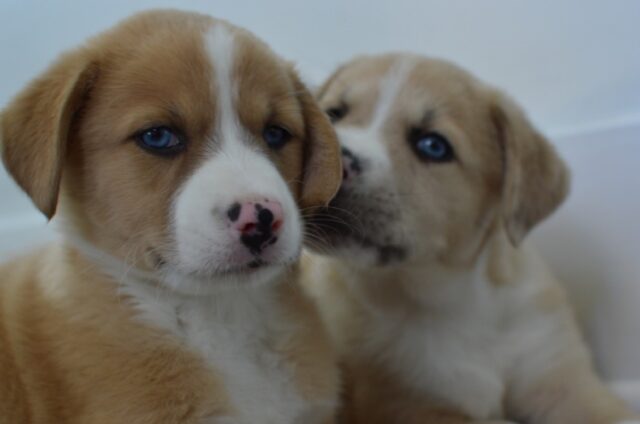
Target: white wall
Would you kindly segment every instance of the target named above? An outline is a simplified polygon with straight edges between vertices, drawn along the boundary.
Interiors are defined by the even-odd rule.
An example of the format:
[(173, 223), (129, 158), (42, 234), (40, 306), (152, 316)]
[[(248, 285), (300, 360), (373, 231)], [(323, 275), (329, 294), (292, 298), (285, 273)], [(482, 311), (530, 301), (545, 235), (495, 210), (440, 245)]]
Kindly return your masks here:
[(526, 1), (502, 0), (401, 0), (385, 1), (363, 0), (330, 0), (314, 1), (292, 0), (249, 1), (235, 0), (111, 0), (107, 1), (85, 0), (0, 0), (0, 52), (2, 59), (0, 86), (0, 106), (20, 87), (63, 49), (71, 47), (134, 11), (152, 7), (178, 7), (198, 10), (228, 19), (252, 30), (285, 56), (300, 62), (312, 76), (322, 77), (338, 63), (357, 53), (403, 49), (451, 58), (487, 79), (504, 87), (523, 103), (537, 121), (549, 131), (562, 130), (592, 122), (640, 115), (640, 24), (640, 0), (548, 0)]
[[(210, 13), (251, 29), (285, 56), (298, 62), (302, 71), (313, 81), (319, 82), (339, 63), (358, 53), (397, 50), (408, 50), (450, 58), (505, 89), (521, 102), (539, 125), (553, 135), (569, 134), (608, 125), (623, 125), (640, 121), (640, 9), (640, 0), (549, 0), (527, 1), (501, 0), (464, 1), (458, 0), (396, 0), (392, 1), (348, 0), (303, 1), (299, 0), (242, 1), (238, 0), (111, 0), (107, 1), (85, 0), (0, 0), (0, 107), (63, 50), (72, 47), (135, 11), (153, 7), (179, 7)], [(2, 217), (24, 214), (29, 203), (14, 194), (4, 174), (0, 172), (0, 228)]]
[[(640, 225), (636, 222), (640, 212), (640, 46), (640, 0), (548, 0), (530, 1), (498, 0), (467, 1), (453, 0), (399, 0), (380, 2), (361, 0), (326, 0), (313, 2), (298, 0), (243, 1), (235, 0), (199, 1), (195, 0), (153, 1), (149, 0), (71, 1), (0, 0), (0, 107), (63, 49), (68, 48), (135, 11), (151, 7), (177, 7), (198, 10), (231, 20), (254, 31), (285, 56), (298, 62), (309, 79), (318, 82), (339, 63), (358, 53), (394, 50), (409, 50), (453, 59), (486, 79), (506, 89), (524, 105), (536, 122), (555, 138), (574, 171), (574, 192), (563, 210), (537, 232), (536, 238), (560, 275), (576, 289), (581, 305), (589, 305), (587, 318), (588, 335), (598, 353), (599, 365), (607, 377), (621, 380), (640, 379), (640, 280)], [(0, 256), (50, 236), (41, 229), (44, 222), (4, 174), (0, 173)]]
[(640, 397), (640, 222), (640, 123), (633, 126), (606, 128), (560, 138), (557, 144), (559, 151), (571, 167), (573, 180), (570, 197), (563, 207), (534, 233), (534, 238), (543, 255), (569, 288), (587, 332), (586, 336), (594, 348), (599, 369), (608, 378), (620, 381), (638, 380), (638, 402)]

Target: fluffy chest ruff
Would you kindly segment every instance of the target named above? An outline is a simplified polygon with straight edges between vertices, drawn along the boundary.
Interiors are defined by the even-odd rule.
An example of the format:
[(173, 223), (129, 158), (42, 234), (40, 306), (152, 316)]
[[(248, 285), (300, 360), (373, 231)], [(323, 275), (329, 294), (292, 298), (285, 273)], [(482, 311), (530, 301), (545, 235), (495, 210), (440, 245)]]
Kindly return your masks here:
[(228, 416), (211, 418), (207, 423), (227, 424), (271, 423), (276, 424), (321, 422), (328, 417), (335, 406), (335, 400), (329, 397), (325, 399), (311, 398), (305, 393), (305, 383), (301, 377), (296, 352), (301, 342), (300, 334), (309, 330), (305, 325), (307, 320), (294, 318), (281, 288), (269, 286), (226, 289), (218, 295), (203, 298), (160, 293), (154, 288), (138, 285), (127, 285), (123, 291), (131, 296), (141, 319), (152, 326), (166, 330), (179, 339), (186, 348), (201, 356), (211, 371), (220, 377), (229, 400), (232, 414)]
[[(455, 410), (480, 420), (505, 416), (505, 400), (514, 381), (521, 379), (531, 379), (551, 368), (563, 355), (556, 346), (561, 346), (566, 339), (564, 322), (567, 318), (565, 310), (541, 311), (536, 302), (546, 288), (534, 279), (507, 287), (496, 286), (482, 278), (470, 277), (431, 288), (423, 298), (428, 302), (417, 311), (406, 305), (400, 307), (372, 299), (362, 289), (363, 285), (356, 283), (344, 285), (352, 304), (348, 307), (351, 321), (360, 323), (359, 329), (350, 330), (351, 336), (347, 343), (352, 360), (376, 364), (413, 393), (426, 395), (430, 403)], [(535, 347), (552, 345), (542, 353)], [(423, 297), (414, 292), (412, 298)]]

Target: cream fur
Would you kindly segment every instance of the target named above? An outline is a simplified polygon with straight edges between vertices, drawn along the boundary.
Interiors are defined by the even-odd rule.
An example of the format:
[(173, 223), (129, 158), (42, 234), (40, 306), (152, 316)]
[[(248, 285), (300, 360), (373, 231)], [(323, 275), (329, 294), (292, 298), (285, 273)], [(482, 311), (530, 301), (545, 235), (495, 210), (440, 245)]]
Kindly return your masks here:
[[(561, 161), (513, 103), (456, 66), (436, 60), (398, 54), (356, 58), (338, 70), (319, 91), (320, 103), (327, 109), (342, 107), (345, 113), (335, 124), (342, 143), (359, 159), (362, 170), (345, 184), (333, 203), (334, 221), (345, 220), (360, 229), (330, 238), (339, 253), (324, 257), (309, 252), (304, 263), (305, 286), (315, 296), (344, 365), (347, 386), (344, 411), (345, 422), (373, 424), (400, 423), (525, 422), (531, 424), (620, 424), (634, 414), (598, 380), (560, 285), (528, 242), (518, 243), (526, 232), (557, 207), (566, 194), (567, 176)], [(452, 163), (435, 163), (418, 160), (406, 136), (417, 128), (425, 133), (436, 132), (448, 138), (456, 155)], [(400, 247), (403, 254), (390, 260), (381, 254), (389, 246)]]

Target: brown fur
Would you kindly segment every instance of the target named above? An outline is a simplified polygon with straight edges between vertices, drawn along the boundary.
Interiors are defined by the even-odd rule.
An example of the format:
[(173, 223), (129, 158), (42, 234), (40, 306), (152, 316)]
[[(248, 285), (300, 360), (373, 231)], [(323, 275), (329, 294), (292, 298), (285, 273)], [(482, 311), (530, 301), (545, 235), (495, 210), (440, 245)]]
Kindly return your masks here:
[[(383, 216), (378, 225), (364, 228), (370, 234), (384, 233), (386, 238), (405, 245), (407, 256), (392, 264), (359, 262), (357, 258), (371, 246), (347, 244), (335, 257), (308, 256), (303, 262), (304, 285), (316, 297), (342, 362), (346, 379), (343, 414), (348, 424), (417, 423), (442, 424), (476, 422), (482, 417), (465, 416), (450, 399), (442, 400), (418, 384), (410, 387), (407, 375), (419, 367), (397, 362), (406, 355), (393, 356), (394, 345), (402, 340), (404, 349), (411, 349), (407, 334), (417, 337), (420, 324), (427, 335), (415, 344), (424, 343), (445, 329), (452, 329), (451, 337), (466, 337), (457, 349), (468, 349), (469, 360), (474, 359), (475, 350), (493, 349), (513, 342), (499, 332), (524, 316), (552, 320), (554, 331), (544, 343), (520, 353), (504, 379), (504, 399), (495, 419), (512, 419), (534, 424), (613, 424), (634, 414), (597, 379), (560, 285), (524, 241), (526, 234), (559, 206), (568, 193), (569, 172), (549, 142), (533, 127), (522, 110), (507, 97), (450, 63), (411, 55), (393, 54), (357, 58), (338, 69), (319, 91), (319, 102), (326, 110), (346, 106), (346, 114), (334, 124), (361, 150), (363, 162), (374, 157), (366, 148), (366, 142), (379, 142), (389, 162), (388, 175), (377, 173), (375, 181), (386, 178), (380, 186), (367, 186), (372, 179), (354, 177), (338, 206), (348, 210), (337, 219), (355, 218), (363, 227), (377, 211)], [(473, 307), (459, 298), (475, 303), (473, 295), (497, 298), (486, 315), (499, 317), (496, 340), (476, 340), (455, 321)], [(361, 139), (349, 132), (369, 128), (380, 96), (380, 85), (396, 64), (404, 60), (413, 64), (379, 129)], [(407, 135), (414, 129), (443, 134), (452, 145), (456, 159), (447, 163), (425, 163), (411, 150)], [(461, 397), (467, 392), (458, 367), (446, 386)], [(555, 365), (549, 369), (539, 363), (549, 349), (557, 353)], [(462, 359), (458, 355), (450, 364), (445, 352), (438, 365), (455, 367)], [(523, 295), (507, 305), (501, 299), (520, 289)], [(477, 325), (467, 331), (482, 330), (485, 312), (478, 312)], [(386, 189), (394, 195), (379, 201), (376, 194)], [(526, 374), (521, 369), (535, 368), (538, 363), (540, 373)], [(474, 284), (465, 293), (464, 283)], [(392, 203), (397, 209), (384, 208)], [(436, 331), (426, 333), (435, 324)]]
[(47, 250), (24, 260), (0, 268), (3, 310), (2, 326), (5, 335), (0, 341), (1, 350), (11, 356), (10, 362), (2, 364), (2, 371), (13, 370), (9, 380), (3, 379), (0, 389), (0, 422), (8, 424), (21, 423), (108, 423), (117, 422), (146, 423), (196, 423), (203, 417), (230, 412), (224, 390), (214, 372), (207, 370), (200, 359), (182, 348), (177, 340), (137, 323), (134, 317), (134, 311), (117, 292), (113, 284), (100, 276), (100, 271), (72, 250), (60, 248)]
[[(391, 161), (405, 167), (405, 171), (396, 175), (405, 192), (413, 194), (404, 201), (416, 203), (413, 207), (421, 208), (421, 197), (428, 196), (440, 205), (427, 222), (429, 227), (418, 227), (421, 233), (442, 234), (438, 249), (429, 251), (445, 261), (472, 264), (492, 226), (502, 220), (516, 244), (533, 225), (549, 214), (567, 195), (568, 173), (552, 147), (533, 127), (515, 104), (504, 95), (486, 86), (466, 72), (448, 63), (440, 62), (436, 66), (418, 59), (416, 66), (403, 88), (385, 126), (385, 142), (391, 145), (406, 144), (406, 135), (411, 128), (441, 132), (452, 142), (458, 161), (454, 167), (423, 166), (409, 149), (389, 149)], [(348, 105), (348, 112), (338, 125), (364, 127), (370, 123), (378, 96), (378, 83), (401, 56), (391, 54), (370, 58), (357, 58), (337, 71), (321, 89), (320, 103), (327, 109), (343, 104)], [(504, 198), (503, 212), (496, 206), (498, 198)], [(532, 173), (517, 173), (525, 163)], [(512, 195), (503, 197), (503, 193), (521, 193), (519, 199)], [(524, 181), (522, 175), (536, 175), (534, 179)], [(540, 187), (553, 187), (558, 191), (553, 193)], [(485, 230), (481, 235), (476, 230), (479, 226)], [(429, 87), (427, 94), (422, 87)], [(359, 84), (349, 85), (352, 80)]]
[[(269, 122), (276, 122), (291, 131), (294, 139), (277, 153), (269, 152), (302, 208), (323, 206), (337, 189), (341, 177), (339, 148), (331, 126), (290, 67), (249, 33), (203, 15), (170, 11), (141, 13), (62, 57), (19, 95), (0, 116), (2, 132), (2, 158), (7, 169), (46, 217), (56, 216), (67, 230), (113, 256), (143, 269), (152, 269), (169, 242), (168, 226), (170, 202), (181, 182), (201, 163), (216, 112), (216, 94), (211, 85), (213, 71), (204, 51), (202, 33), (213, 24), (226, 25), (237, 34), (239, 44), (236, 74), (240, 92), (249, 91), (252, 103), (240, 101), (238, 113), (244, 126), (257, 132)], [(117, 285), (73, 247), (64, 243), (0, 267), (0, 424), (80, 423), (197, 423), (207, 417), (235, 413), (217, 373), (171, 336), (137, 321), (129, 299), (119, 294)], [(308, 399), (330, 399), (338, 384), (332, 355), (315, 311), (295, 286), (296, 272), (290, 274), (293, 284), (280, 283), (281, 304), (305, 330), (286, 340), (273, 340), (292, 364), (301, 393)], [(134, 141), (134, 133), (155, 124), (176, 127), (189, 142), (186, 153), (172, 158), (157, 157), (141, 150)]]

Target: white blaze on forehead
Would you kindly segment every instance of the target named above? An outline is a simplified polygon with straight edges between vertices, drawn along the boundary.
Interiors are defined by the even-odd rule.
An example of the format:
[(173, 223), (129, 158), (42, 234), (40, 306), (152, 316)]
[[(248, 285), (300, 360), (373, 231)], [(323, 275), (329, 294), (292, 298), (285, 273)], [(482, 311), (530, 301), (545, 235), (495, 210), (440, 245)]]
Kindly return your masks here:
[(212, 146), (215, 154), (222, 155), (229, 159), (229, 165), (235, 168), (235, 172), (246, 173), (247, 167), (252, 168), (251, 161), (265, 161), (264, 156), (246, 142), (250, 136), (242, 126), (237, 113), (238, 95), (238, 82), (234, 70), (237, 49), (238, 45), (234, 31), (223, 24), (217, 22), (206, 35), (206, 46), (210, 61), (214, 70), (215, 78), (213, 82), (217, 100), (216, 122)]
[[(307, 402), (299, 396), (289, 370), (284, 368), (282, 358), (264, 348), (257, 340), (268, 339), (273, 325), (277, 323), (279, 332), (285, 330), (278, 321), (281, 317), (267, 314), (276, 310), (270, 286), (253, 286), (273, 281), (281, 276), (285, 265), (291, 264), (299, 254), (302, 241), (302, 224), (295, 202), (277, 168), (258, 147), (252, 147), (250, 132), (243, 128), (237, 113), (239, 77), (233, 72), (237, 49), (234, 32), (219, 22), (206, 35), (206, 48), (215, 75), (211, 84), (217, 100), (216, 125), (208, 143), (213, 147), (207, 157), (186, 181), (176, 197), (174, 207), (175, 257), (170, 262), (175, 266), (166, 273), (163, 282), (174, 290), (190, 294), (217, 294), (212, 298), (203, 297), (178, 298), (178, 303), (172, 304), (169, 296), (158, 296), (155, 291), (134, 293), (142, 306), (151, 303), (145, 318), (184, 337), (185, 344), (199, 353), (213, 368), (221, 370), (225, 388), (234, 409), (238, 411), (238, 417), (214, 421), (233, 423), (276, 422), (303, 422), (295, 418), (307, 411)], [(231, 228), (227, 212), (233, 204), (249, 200), (260, 201), (264, 199), (280, 202), (285, 217), (277, 242), (260, 257), (274, 266), (245, 274), (226, 274), (226, 270), (246, 266), (255, 259), (242, 244), (239, 234)], [(174, 325), (177, 321), (185, 324), (179, 328)]]
[(233, 77), (234, 62), (235, 56), (235, 37), (231, 30), (219, 23), (214, 25), (207, 35), (206, 42), (208, 53), (214, 67), (215, 77), (215, 85), (217, 96), (217, 114), (216, 137), (222, 144), (227, 140), (240, 141), (242, 131), (239, 124), (234, 105), (237, 99), (238, 89)]
[[(276, 166), (252, 139), (252, 134), (242, 126), (237, 109), (242, 100), (238, 97), (240, 77), (234, 72), (238, 49), (237, 32), (222, 23), (215, 23), (205, 35), (206, 52), (209, 57), (213, 74), (210, 88), (216, 98), (215, 126), (206, 143), (210, 148), (205, 159), (183, 184), (174, 199), (173, 214), (173, 228), (176, 247), (174, 260), (168, 261), (175, 265), (177, 277), (165, 279), (170, 285), (190, 293), (210, 290), (216, 283), (209, 279), (185, 282), (179, 276), (186, 274), (224, 274), (226, 270), (244, 266), (253, 259), (242, 245), (238, 234), (230, 230), (227, 213), (232, 204), (267, 199), (278, 202), (282, 205), (285, 218), (277, 243), (263, 254), (262, 260), (276, 264), (290, 263), (298, 254), (301, 243), (301, 223), (295, 202)], [(267, 281), (275, 274), (264, 271), (246, 279)], [(219, 284), (227, 277), (217, 277)]]
[(415, 65), (415, 61), (410, 58), (404, 58), (391, 66), (385, 77), (381, 80), (379, 88), (379, 94), (377, 103), (370, 126), (371, 128), (378, 129), (383, 125), (390, 112), (408, 77)]
[(389, 70), (379, 83), (379, 93), (373, 115), (369, 125), (363, 128), (354, 126), (337, 127), (337, 132), (342, 144), (353, 151), (357, 155), (375, 163), (376, 172), (368, 172), (366, 178), (375, 179), (386, 179), (391, 165), (387, 148), (384, 139), (383, 128), (394, 105), (415, 65), (415, 60), (411, 58), (402, 58), (391, 66)]

